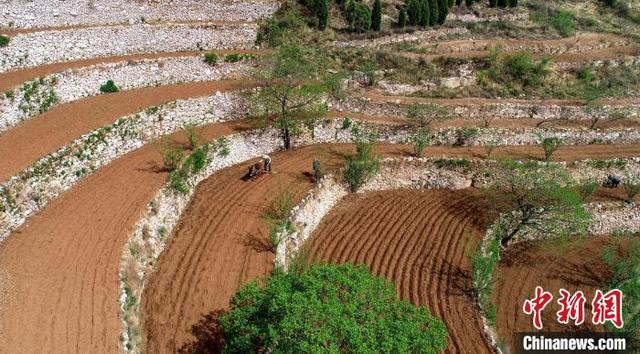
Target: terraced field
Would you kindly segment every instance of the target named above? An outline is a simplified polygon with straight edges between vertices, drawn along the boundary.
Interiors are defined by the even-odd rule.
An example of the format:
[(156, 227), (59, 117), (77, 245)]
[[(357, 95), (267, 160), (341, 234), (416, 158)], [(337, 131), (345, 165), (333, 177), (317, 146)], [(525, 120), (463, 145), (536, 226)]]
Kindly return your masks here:
[[(258, 132), (244, 118), (249, 114), (243, 93), (260, 85), (250, 75), (268, 49), (254, 46), (260, 21), (273, 15), (279, 4), (270, 1), (178, 2), (140, 3), (121, 0), (95, 1), (20, 0), (18, 6), (0, 3), (0, 33), (12, 39), (0, 52), (0, 146), (0, 353), (56, 352), (109, 353), (123, 351), (174, 352), (202, 345), (194, 327), (209, 314), (228, 309), (230, 298), (243, 283), (270, 273), (275, 262), (262, 215), (274, 194), (281, 188), (295, 190), (298, 202), (313, 188), (311, 162), (318, 157), (327, 171), (338, 173), (345, 155), (355, 148), (330, 122), (314, 128), (317, 136), (300, 138), (295, 149), (281, 152), (279, 135), (269, 130)], [(494, 352), (476, 307), (467, 254), (474, 252), (492, 220), (486, 220), (481, 199), (475, 189), (456, 190), (378, 191), (346, 196), (323, 220), (308, 243), (310, 261), (365, 264), (371, 271), (392, 281), (400, 297), (427, 308), (446, 323), (449, 333), (447, 353)], [(445, 138), (425, 148), (425, 155), (436, 158), (485, 159), (492, 138), (503, 138), (492, 151), (491, 158), (542, 159), (541, 136), (563, 135), (570, 142), (556, 151), (551, 160), (566, 161), (640, 157), (639, 114), (640, 99), (636, 92), (594, 100), (594, 112), (603, 116), (595, 126), (582, 98), (492, 98), (480, 97), (428, 98), (391, 92), (381, 85), (359, 86), (355, 74), (347, 84), (356, 86), (346, 100), (332, 103), (328, 118), (348, 117), (384, 131), (376, 151), (384, 157), (399, 159), (414, 155), (411, 146), (405, 144), (412, 128), (405, 114), (412, 104), (437, 105), (447, 112), (448, 119), (436, 119), (430, 128)], [(533, 58), (550, 57), (559, 72), (597, 61), (603, 65), (636, 65), (640, 48), (635, 40), (618, 34), (581, 32), (569, 38), (528, 39), (482, 38), (453, 22), (433, 30), (391, 34), (370, 40), (358, 38), (327, 43), (326, 48), (373, 48), (405, 58), (434, 62), (449, 58), (461, 61), (487, 57), (497, 44), (507, 53), (530, 52)], [(513, 332), (527, 330), (528, 319), (518, 309), (536, 283), (552, 289), (568, 285), (590, 289), (607, 284), (607, 266), (590, 261), (587, 254), (599, 251), (607, 239), (598, 239), (570, 249), (565, 256), (572, 264), (560, 263), (548, 249), (524, 243), (507, 250), (499, 267), (504, 280), (495, 289), (498, 312), (497, 338), (508, 345)], [(183, 127), (198, 126), (201, 142), (233, 141), (231, 155), (208, 162), (211, 166), (187, 195), (160, 212), (156, 203), (167, 188), (168, 173), (158, 150), (159, 138), (190, 151)], [(163, 230), (162, 242), (144, 241), (156, 251), (131, 306), (126, 261), (135, 232), (153, 213), (168, 213), (176, 223)], [(261, 154), (273, 152), (274, 172), (249, 183), (240, 178)], [(452, 135), (461, 127), (479, 127), (480, 134), (460, 147), (450, 143)], [(204, 52), (215, 52), (221, 59), (215, 66), (203, 62)], [(99, 86), (114, 79), (120, 92), (103, 93)], [(223, 60), (227, 54), (249, 54), (245, 59)], [(613, 111), (624, 109), (624, 119), (610, 119)], [(128, 319), (128, 307), (134, 306), (139, 314)], [(521, 279), (518, 287), (509, 286), (508, 279)], [(410, 38), (434, 40), (423, 45)], [(597, 282), (588, 276), (598, 273)]]
[(312, 261), (363, 264), (367, 265), (374, 274), (385, 277), (394, 283), (401, 298), (426, 306), (437, 316), (443, 319), (449, 332), (449, 352), (466, 353), (487, 353), (492, 351), (483, 335), (482, 324), (474, 309), (470, 271), (467, 254), (476, 248), (482, 236), (485, 221), (478, 218), (482, 216), (480, 200), (472, 189), (453, 192), (443, 191), (426, 191), (422, 192), (404, 191), (373, 192), (363, 196), (354, 196), (347, 198), (325, 217), (323, 224), (318, 227), (309, 246), (309, 257)]

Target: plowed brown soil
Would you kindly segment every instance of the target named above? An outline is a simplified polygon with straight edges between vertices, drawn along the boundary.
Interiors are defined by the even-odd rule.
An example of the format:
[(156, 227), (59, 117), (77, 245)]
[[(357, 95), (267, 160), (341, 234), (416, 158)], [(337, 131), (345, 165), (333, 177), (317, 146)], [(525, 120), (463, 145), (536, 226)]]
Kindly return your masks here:
[[(116, 160), (73, 187), (12, 233), (0, 246), (0, 271), (11, 283), (0, 296), (8, 301), (0, 310), (0, 349), (7, 352), (117, 352), (121, 325), (118, 316), (118, 270), (122, 249), (127, 236), (154, 194), (165, 180), (165, 172), (158, 172), (161, 156), (152, 147), (146, 146)], [(156, 276), (180, 276), (182, 280), (169, 285), (166, 278), (150, 282), (144, 309), (151, 308), (153, 328), (147, 328), (152, 335), (149, 348), (156, 348), (160, 351), (178, 347), (190, 340), (189, 327), (204, 314), (226, 304), (232, 291), (240, 282), (270, 267), (270, 256), (249, 248), (261, 248), (261, 243), (249, 237), (262, 227), (258, 217), (266, 197), (266, 191), (278, 186), (277, 177), (287, 179), (304, 178), (301, 173), (310, 170), (310, 157), (314, 154), (327, 159), (353, 147), (342, 144), (331, 152), (304, 153), (290, 152), (277, 155), (274, 168), (278, 173), (252, 183), (242, 184), (238, 181), (246, 166), (233, 167), (204, 182), (200, 188), (216, 193), (214, 198), (200, 192), (189, 210), (195, 210), (196, 203), (203, 208), (209, 206), (213, 215), (198, 219), (186, 212), (181, 230), (189, 230), (189, 224), (200, 226), (198, 236), (178, 235), (163, 255)], [(609, 157), (640, 154), (640, 146), (591, 146), (567, 148), (558, 152), (559, 159), (589, 156)], [(426, 150), (429, 155), (449, 154), (456, 156), (483, 155), (482, 149), (435, 147)], [(248, 127), (240, 122), (208, 126), (204, 135), (209, 139)], [(410, 154), (411, 147), (385, 145), (380, 147), (381, 154), (401, 156)], [(498, 149), (497, 154), (511, 153), (521, 157), (541, 154), (533, 148)], [(248, 236), (248, 246), (237, 245), (238, 235)], [(223, 230), (224, 236), (206, 232), (200, 230)], [(215, 264), (226, 267), (222, 273), (215, 270)], [(229, 263), (216, 263), (215, 258), (226, 259)], [(184, 269), (171, 262), (184, 262)], [(172, 248), (190, 252), (180, 254)], [(221, 189), (206, 189), (211, 184)], [(206, 243), (210, 237), (216, 241)]]
[(234, 80), (197, 82), (145, 88), (86, 98), (56, 107), (45, 113), (21, 123), (15, 127), (0, 133), (0, 156), (12, 156), (0, 160), (0, 181), (3, 181), (23, 170), (39, 158), (55, 151), (61, 147), (70, 143), (85, 133), (110, 123), (122, 117), (142, 110), (147, 107), (157, 105), (178, 99), (209, 95), (217, 91), (227, 91), (253, 86), (249, 83)]
[(428, 307), (432, 313), (444, 321), (449, 331), (448, 352), (457, 353), (487, 353), (492, 352), (483, 335), (481, 322), (473, 303), (469, 261), (467, 254), (475, 250), (484, 232), (480, 200), (477, 193), (473, 190), (447, 191), (442, 190), (422, 191), (399, 190), (367, 193), (363, 195), (350, 195), (325, 217), (323, 222), (315, 231), (309, 245), (309, 256), (312, 261), (364, 264), (376, 275), (383, 276), (394, 283), (400, 297), (415, 304)]
[[(496, 326), (499, 338), (509, 350), (513, 352), (516, 332), (534, 332), (531, 316), (523, 314), (522, 307), (525, 300), (533, 297), (537, 285), (553, 294), (554, 300), (542, 311), (544, 331), (560, 332), (603, 331), (605, 327), (593, 325), (590, 320), (591, 304), (596, 289), (604, 290), (612, 274), (609, 268), (602, 260), (602, 250), (613, 241), (608, 237), (592, 237), (594, 238), (580, 239), (563, 245), (553, 241), (523, 243), (514, 245), (506, 250), (497, 270), (498, 281), (495, 285), (494, 298), (497, 309), (497, 317)], [(558, 292), (561, 287), (573, 293), (578, 290), (584, 291), (587, 300), (585, 304), (585, 323), (580, 326), (559, 324), (556, 319)]]
[[(334, 146), (311, 146), (273, 155), (273, 174), (262, 177), (252, 182), (245, 182), (240, 179), (248, 167), (246, 163), (221, 171), (200, 184), (169, 244), (159, 260), (153, 274), (148, 280), (143, 297), (142, 309), (146, 351), (157, 353), (173, 353), (180, 349), (197, 347), (198, 343), (193, 334), (192, 327), (204, 319), (208, 313), (227, 308), (230, 298), (240, 285), (251, 279), (269, 273), (273, 267), (273, 255), (269, 250), (267, 228), (261, 216), (275, 194), (283, 188), (297, 192), (297, 200), (311, 187), (311, 180), (304, 175), (311, 172), (312, 159), (318, 157), (325, 168), (330, 169), (337, 166), (345, 151), (352, 149), (350, 145)], [(379, 151), (385, 154), (404, 154), (404, 148), (396, 146), (382, 146)]]
[[(2, 73), (0, 73), (0, 91), (4, 92), (22, 84), (26, 81), (52, 74), (72, 68), (77, 68), (106, 63), (112, 63), (133, 60), (156, 59), (160, 58), (193, 56), (202, 55), (202, 52), (196, 51), (185, 51), (181, 52), (175, 52), (155, 53), (128, 55), (121, 56), (101, 57), (89, 59), (56, 63)], [(217, 50), (213, 52), (223, 55), (231, 53), (243, 53), (259, 55), (265, 51), (258, 50)]]
[[(0, 309), (0, 350), (4, 353), (41, 353), (46, 352), (69, 353), (118, 353), (121, 323), (118, 317), (118, 302), (119, 294), (118, 271), (123, 246), (132, 228), (151, 199), (165, 181), (166, 173), (160, 171), (161, 157), (152, 147), (146, 146), (122, 157), (80, 182), (11, 234), (0, 246), (0, 274), (11, 281), (11, 286), (1, 288), (0, 298), (9, 300)], [(241, 123), (227, 123), (208, 126), (203, 133), (208, 140), (248, 127)]]

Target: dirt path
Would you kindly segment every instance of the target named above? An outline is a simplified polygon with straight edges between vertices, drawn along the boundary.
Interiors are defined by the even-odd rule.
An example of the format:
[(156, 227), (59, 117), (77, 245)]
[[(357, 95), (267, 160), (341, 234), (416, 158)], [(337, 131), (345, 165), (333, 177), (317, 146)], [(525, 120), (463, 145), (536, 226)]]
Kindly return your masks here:
[[(84, 353), (116, 353), (119, 349), (118, 339), (121, 331), (118, 307), (119, 290), (118, 273), (123, 245), (133, 226), (139, 219), (146, 206), (165, 181), (166, 173), (157, 171), (161, 161), (160, 155), (149, 145), (122, 157), (87, 178), (52, 202), (41, 212), (11, 234), (0, 246), (0, 274), (7, 274), (13, 284), (8, 294), (0, 294), (0, 298), (10, 300), (0, 310), (0, 348), (7, 353), (77, 352)], [(209, 125), (203, 134), (210, 139), (232, 133), (247, 126), (239, 123)]]
[(72, 142), (83, 134), (100, 127), (109, 124), (122, 117), (142, 110), (148, 107), (176, 100), (209, 95), (217, 91), (229, 91), (249, 86), (241, 81), (233, 80), (199, 82), (152, 87), (91, 97), (58, 106), (39, 116), (28, 120), (11, 129), (0, 133), (0, 156), (11, 156), (11, 158), (0, 159), (0, 181), (3, 181), (26, 168), (38, 159)]
[(449, 336), (447, 353), (492, 353), (483, 334), (481, 321), (474, 307), (469, 262), (466, 255), (477, 247), (484, 232), (484, 222), (477, 217), (481, 214), (478, 195), (473, 190), (449, 191), (442, 190), (420, 191), (400, 190), (367, 193), (363, 195), (350, 195), (325, 217), (312, 236), (309, 246), (309, 259), (320, 262), (365, 264), (376, 275), (383, 276), (394, 283), (400, 297), (415, 304), (428, 307), (432, 313), (442, 319), (448, 328)]
[[(604, 331), (603, 326), (596, 326), (590, 323), (591, 303), (595, 290), (599, 288), (604, 290), (611, 275), (610, 269), (602, 260), (602, 252), (605, 246), (611, 243), (613, 239), (606, 237), (595, 237), (573, 241), (565, 245), (552, 241), (541, 243), (530, 242), (514, 245), (505, 252), (497, 270), (498, 280), (494, 289), (494, 302), (497, 307), (497, 318), (496, 325), (499, 338), (512, 351), (515, 344), (515, 333), (535, 331), (530, 316), (524, 314), (522, 308), (524, 301), (534, 295), (536, 286), (540, 286), (553, 294), (554, 300), (543, 312), (544, 331), (560, 332), (591, 331)], [(585, 306), (585, 323), (578, 327), (574, 325), (562, 325), (556, 322), (558, 290), (564, 288), (571, 292), (579, 290), (583, 291), (587, 299)]]
[[(198, 56), (203, 54), (203, 52), (197, 51), (185, 51), (181, 52), (171, 52), (157, 53), (139, 54), (118, 56), (100, 57), (89, 59), (56, 63), (2, 73), (0, 73), (0, 92), (4, 92), (8, 90), (16, 87), (27, 81), (40, 77), (63, 71), (67, 69), (85, 67), (100, 64), (130, 61), (176, 57)], [(258, 55), (265, 52), (261, 50), (214, 50), (213, 52), (223, 55), (231, 53), (242, 53)]]

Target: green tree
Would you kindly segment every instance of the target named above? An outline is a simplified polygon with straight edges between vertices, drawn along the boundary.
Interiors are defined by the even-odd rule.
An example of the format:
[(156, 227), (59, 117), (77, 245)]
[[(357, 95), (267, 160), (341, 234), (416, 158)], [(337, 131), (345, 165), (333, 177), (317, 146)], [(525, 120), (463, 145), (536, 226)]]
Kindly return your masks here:
[(284, 353), (357, 352), (438, 353), (446, 348), (447, 331), (442, 321), (430, 314), (427, 308), (414, 306), (407, 302), (398, 299), (393, 285), (383, 278), (375, 277), (363, 266), (325, 264), (311, 266), (302, 272), (283, 272), (277, 270), (260, 284), (254, 281), (241, 288), (231, 300), (231, 311), (220, 318), (226, 341), (223, 353), (250, 353), (263, 352)]
[(517, 7), (518, 5), (518, 0), (508, 0), (508, 6), (511, 7)]
[(545, 161), (549, 161), (551, 157), (563, 144), (563, 140), (559, 138), (555, 137), (549, 137), (542, 139), (542, 144), (544, 152), (544, 157)]
[(507, 0), (497, 0), (497, 4), (499, 8), (500, 7), (503, 8), (507, 6)]
[(508, 222), (504, 233), (501, 237), (501, 244), (504, 248), (513, 239), (519, 235), (534, 232), (544, 236), (561, 237), (586, 232), (591, 219), (589, 214), (583, 207), (580, 194), (573, 188), (574, 182), (568, 174), (552, 166), (539, 166), (535, 163), (531, 164), (505, 161), (498, 166), (493, 184), (485, 190), (486, 195), (493, 205), (507, 209)]
[(445, 21), (448, 14), (449, 7), (448, 4), (448, 0), (437, 0), (438, 6), (438, 24), (442, 25)]
[(5, 35), (4, 35), (0, 35), (0, 47), (4, 47), (9, 45), (11, 38)]
[(353, 0), (348, 0), (345, 4), (344, 9), (345, 17), (350, 26), (351, 26), (354, 20), (355, 13), (356, 7), (356, 2)]
[(408, 23), (413, 26), (419, 25), (422, 18), (422, 5), (421, 7), (422, 0), (408, 0), (407, 7)]
[(371, 21), (371, 29), (374, 31), (380, 31), (381, 27), (382, 6), (380, 0), (375, 0), (373, 5)]
[(290, 44), (281, 46), (277, 52), (265, 58), (261, 68), (254, 73), (254, 78), (261, 83), (262, 89), (256, 91), (251, 94), (249, 99), (251, 116), (258, 125), (266, 126), (271, 124), (281, 131), (283, 142), (285, 149), (291, 149), (291, 138), (300, 132), (303, 125), (312, 129), (320, 118), (328, 111), (326, 105), (322, 100), (329, 90), (327, 77), (319, 77), (317, 72), (326, 72), (320, 68), (326, 65), (325, 57), (316, 49)]
[(497, 6), (497, 0), (489, 0), (489, 6), (493, 8)]
[(462, 4), (462, 0), (455, 0), (456, 6), (460, 7)]
[(318, 7), (317, 11), (318, 21), (318, 27), (320, 30), (324, 30), (327, 28), (329, 21), (329, 5), (328, 0), (317, 0), (318, 4), (317, 7)]
[(465, 0), (466, 5), (468, 6), (472, 6), (475, 2), (475, 0)]
[(356, 146), (356, 154), (345, 156), (345, 160), (344, 177), (353, 192), (355, 192), (370, 178), (378, 171), (380, 156), (374, 156), (374, 152), (377, 140), (377, 136), (374, 134), (364, 135), (358, 131), (358, 127), (353, 127), (352, 132)]
[(429, 6), (429, 25), (433, 26), (437, 24), (438, 24), (439, 18), (439, 8), (438, 4), (439, 0), (428, 0)]
[(406, 117), (410, 120), (411, 123), (420, 128), (429, 128), (432, 123), (439, 119), (443, 120), (448, 118), (448, 113), (446, 109), (442, 106), (430, 103), (431, 104), (413, 104), (409, 106), (406, 113)]
[(364, 32), (368, 31), (371, 27), (371, 12), (365, 4), (357, 2), (355, 4), (355, 8), (353, 14), (353, 18), (351, 24), (351, 29), (356, 32)]
[(431, 137), (430, 132), (428, 128), (421, 129), (415, 134), (411, 137), (410, 141), (413, 143), (415, 156), (418, 157), (422, 157), (425, 149), (428, 144)]
[(555, 28), (565, 37), (571, 36), (575, 31), (575, 18), (574, 14), (568, 11), (560, 11), (554, 15), (551, 19), (551, 25)]
[(398, 19), (398, 24), (397, 22), (398, 27), (403, 28), (406, 26), (407, 22), (407, 16), (406, 12), (404, 8), (402, 8), (401, 10), (400, 8)]
[(421, 15), (419, 22), (419, 25), (425, 27), (430, 25), (431, 18), (431, 14), (429, 4), (429, 0), (419, 0)]

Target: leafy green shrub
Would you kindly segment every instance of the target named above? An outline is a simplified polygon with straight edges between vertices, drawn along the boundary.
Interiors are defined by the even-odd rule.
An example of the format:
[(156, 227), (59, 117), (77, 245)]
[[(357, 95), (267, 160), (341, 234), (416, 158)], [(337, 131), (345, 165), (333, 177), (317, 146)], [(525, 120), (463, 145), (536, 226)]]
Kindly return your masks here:
[(615, 331), (628, 333), (632, 341), (629, 346), (633, 349), (637, 350), (640, 345), (640, 340), (637, 335), (640, 330), (640, 242), (638, 236), (628, 235), (626, 242), (626, 248), (623, 242), (617, 245), (617, 247), (613, 245), (606, 248), (603, 253), (603, 259), (609, 266), (613, 272), (613, 276), (608, 288), (621, 290), (624, 297), (624, 305), (622, 308), (622, 313), (624, 324), (623, 329), (618, 329), (611, 326), (611, 330)]
[(241, 288), (231, 300), (231, 311), (221, 317), (221, 324), (225, 337), (224, 353), (242, 353), (263, 352), (286, 353), (355, 352), (438, 353), (446, 348), (447, 331), (442, 321), (431, 315), (426, 307), (417, 307), (397, 298), (395, 287), (383, 278), (375, 277), (363, 266), (323, 264), (311, 266), (299, 273), (276, 271), (261, 282), (254, 281)]
[(179, 147), (173, 146), (170, 141), (166, 140), (160, 142), (159, 148), (162, 155), (163, 163), (163, 167), (165, 171), (173, 171), (179, 168), (181, 162), (183, 158), (183, 149)]
[(295, 10), (289, 3), (283, 3), (282, 5), (275, 15), (262, 24), (258, 30), (256, 42), (259, 44), (266, 44), (270, 46), (275, 47), (280, 45), (292, 37), (296, 36), (299, 31), (306, 26), (305, 20), (296, 8)]
[(187, 169), (191, 174), (196, 174), (200, 172), (204, 168), (208, 162), (209, 145), (204, 145), (194, 149), (187, 159), (185, 161), (183, 165), (183, 169)]
[(231, 54), (226, 55), (224, 61), (230, 63), (235, 63), (244, 60), (250, 59), (254, 59), (255, 57), (254, 55), (248, 54), (235, 53), (231, 53)]
[(471, 162), (467, 159), (464, 158), (460, 159), (456, 159), (442, 158), (434, 161), (435, 166), (441, 169), (444, 168), (452, 168), (454, 169), (459, 168), (466, 169), (470, 166)]
[(375, 137), (365, 137), (357, 136), (355, 140), (357, 150), (355, 155), (349, 155), (345, 157), (345, 162), (344, 177), (353, 192), (355, 192), (371, 177), (378, 171), (379, 165), (379, 157), (372, 155), (376, 144)]
[(195, 124), (185, 124), (183, 128), (185, 132), (189, 145), (189, 149), (193, 150), (194, 149), (199, 145), (200, 137), (200, 135)]
[(524, 88), (534, 88), (540, 86), (545, 78), (549, 73), (550, 60), (546, 58), (539, 60), (532, 59), (530, 55), (526, 53), (517, 53), (510, 55), (505, 55), (502, 51), (501, 47), (497, 46), (490, 49), (489, 66), (487, 69), (479, 71), (478, 78), (478, 83), (485, 86), (490, 82), (499, 85), (508, 86), (514, 84), (520, 85)]
[(267, 225), (269, 232), (269, 239), (272, 251), (275, 252), (281, 240), (283, 233), (290, 233), (292, 230), (292, 226), (288, 220), (288, 216), (290, 211), (294, 205), (294, 199), (296, 195), (295, 191), (291, 189), (281, 188), (270, 202), (270, 204), (263, 214), (263, 218)]
[[(495, 325), (496, 314), (496, 310), (491, 298), (494, 283), (493, 274), (501, 257), (500, 236), (491, 235), (485, 243), (480, 245), (476, 253), (470, 257), (472, 269), (472, 279), (478, 302), (483, 310), (487, 319), (491, 325)], [(504, 230), (494, 230), (494, 233), (502, 232)], [(499, 219), (495, 227), (499, 227)]]
[(573, 35), (575, 31), (575, 17), (572, 12), (566, 11), (558, 11), (551, 19), (551, 25), (555, 28), (565, 37)]
[(430, 103), (428, 104), (414, 104), (410, 105), (407, 109), (406, 116), (413, 124), (420, 128), (427, 128), (435, 121), (439, 119), (448, 119), (448, 113), (447, 109), (437, 104)]
[(8, 45), (10, 41), (10, 37), (9, 37), (5, 35), (0, 35), (0, 47), (3, 47), (8, 46)]
[(352, 31), (359, 32), (364, 32), (368, 31), (371, 27), (372, 18), (371, 17), (371, 12), (369, 8), (363, 3), (357, 2), (353, 11), (352, 19), (350, 23)]
[(639, 194), (640, 192), (640, 184), (637, 179), (633, 176), (629, 174), (627, 174), (622, 184), (622, 186), (626, 194), (628, 202), (632, 202), (634, 200), (635, 196)]
[(416, 134), (411, 137), (411, 142), (413, 143), (415, 156), (418, 157), (422, 157), (424, 150), (428, 144), (430, 139), (430, 131), (425, 128), (419, 130)]
[(114, 93), (119, 91), (119, 89), (113, 80), (108, 80), (105, 84), (101, 85), (100, 90), (103, 93)]
[(323, 178), (325, 174), (320, 162), (318, 159), (314, 158), (312, 162), (312, 166), (314, 173), (314, 178), (316, 182)]
[(554, 152), (558, 150), (563, 144), (563, 140), (559, 138), (555, 137), (548, 137), (543, 139), (542, 140), (542, 144), (544, 152), (544, 157), (545, 161), (549, 161)]
[(589, 180), (584, 182), (578, 186), (578, 193), (579, 191), (581, 201), (584, 202), (588, 199), (587, 198), (594, 194), (600, 184), (597, 181), (593, 180)]
[(399, 26), (397, 27), (403, 28), (406, 26), (407, 22), (407, 16), (406, 12), (404, 8), (402, 8), (399, 13), (397, 25)]
[(375, 62), (371, 61), (364, 61), (357, 69), (363, 73), (366, 80), (366, 86), (373, 86), (376, 82), (376, 72), (378, 68)]
[(456, 134), (456, 141), (454, 142), (454, 146), (464, 146), (470, 143), (471, 140), (475, 137), (479, 135), (479, 130), (476, 128), (470, 127), (467, 127), (463, 128), (457, 129)]
[(233, 53), (225, 56), (225, 62), (234, 63), (239, 61), (242, 60), (241, 54)]
[(217, 54), (212, 52), (208, 53), (207, 52), (204, 56), (204, 62), (209, 65), (213, 66), (218, 62), (219, 58)]
[(183, 194), (187, 194), (189, 190), (187, 182), (188, 174), (184, 169), (177, 169), (170, 172), (168, 178), (168, 182), (171, 189), (179, 193)]

